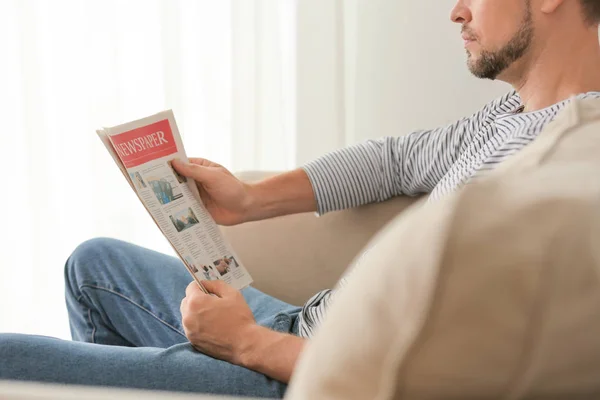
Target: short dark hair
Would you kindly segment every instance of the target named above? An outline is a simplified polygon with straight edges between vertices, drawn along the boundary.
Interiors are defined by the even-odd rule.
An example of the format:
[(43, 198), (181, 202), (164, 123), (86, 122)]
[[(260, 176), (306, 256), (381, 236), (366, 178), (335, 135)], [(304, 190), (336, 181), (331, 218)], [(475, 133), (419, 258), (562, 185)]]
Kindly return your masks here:
[(593, 25), (597, 25), (600, 24), (600, 0), (581, 0), (581, 2), (586, 21)]

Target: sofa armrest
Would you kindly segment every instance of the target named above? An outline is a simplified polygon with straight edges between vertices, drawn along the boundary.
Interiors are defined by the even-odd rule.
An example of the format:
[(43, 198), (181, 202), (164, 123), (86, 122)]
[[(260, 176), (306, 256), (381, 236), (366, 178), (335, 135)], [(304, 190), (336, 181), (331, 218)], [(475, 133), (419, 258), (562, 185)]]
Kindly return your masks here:
[(0, 399), (5, 400), (104, 400), (108, 399), (119, 400), (137, 400), (141, 399), (148, 400), (253, 400), (249, 398), (228, 397), (193, 394), (178, 393), (155, 391), (147, 391), (128, 389), (106, 388), (35, 383), (0, 381)]
[[(224, 234), (254, 279), (254, 287), (277, 298), (295, 305), (301, 305), (311, 296), (320, 290), (333, 287), (341, 275), (361, 250), (381, 227), (414, 202), (412, 198), (396, 198), (385, 202), (327, 214), (318, 218), (314, 212), (287, 216), (230, 227), (222, 227)], [(273, 175), (273, 172), (244, 172), (236, 175), (244, 181), (255, 181)]]

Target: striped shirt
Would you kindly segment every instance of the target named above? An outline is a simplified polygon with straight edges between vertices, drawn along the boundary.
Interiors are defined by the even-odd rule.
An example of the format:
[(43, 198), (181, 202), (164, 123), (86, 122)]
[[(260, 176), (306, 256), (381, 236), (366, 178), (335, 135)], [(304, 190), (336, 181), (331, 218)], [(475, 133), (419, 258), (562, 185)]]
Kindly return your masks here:
[[(316, 196), (317, 212), (321, 214), (386, 200), (399, 195), (414, 196), (430, 193), (430, 199), (437, 199), (461, 187), (475, 176), (493, 168), (532, 142), (546, 126), (570, 100), (566, 100), (538, 111), (523, 113), (521, 98), (513, 91), (487, 105), (477, 113), (447, 126), (432, 130), (417, 131), (402, 137), (388, 137), (378, 140), (372, 140), (334, 152), (307, 164), (303, 168), (308, 175)], [(299, 336), (309, 338), (320, 324), (335, 293), (346, 279), (342, 277), (337, 289), (322, 291), (311, 298), (304, 306), (299, 316)], [(600, 99), (600, 92), (590, 92), (576, 96), (580, 98), (594, 97)]]

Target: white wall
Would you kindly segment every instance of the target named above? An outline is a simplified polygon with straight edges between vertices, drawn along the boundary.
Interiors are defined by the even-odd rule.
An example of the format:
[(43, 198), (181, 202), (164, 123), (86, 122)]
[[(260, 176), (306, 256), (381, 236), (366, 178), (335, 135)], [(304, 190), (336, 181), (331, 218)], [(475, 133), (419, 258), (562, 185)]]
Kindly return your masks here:
[(356, 79), (355, 98), (355, 132), (348, 132), (350, 142), (390, 135), (402, 135), (418, 129), (435, 127), (474, 112), (488, 101), (510, 89), (506, 84), (478, 80), (471, 75), (466, 66), (466, 56), (460, 36), (460, 26), (451, 22), (449, 16), (455, 0), (429, 0), (409, 1), (387, 0), (358, 0)]
[(341, 11), (342, 0), (299, 0), (297, 12), (297, 29), (296, 108), (297, 139), (296, 148), (296, 163), (300, 165), (328, 151), (344, 146), (345, 142), (343, 127), (344, 107), (343, 89), (344, 65), (342, 61), (340, 44), (342, 43), (341, 30), (343, 23)]
[(341, 0), (337, 1), (301, 0), (299, 4), (298, 23), (297, 99), (298, 103), (297, 128), (298, 136), (297, 163), (301, 164), (330, 150), (371, 138), (402, 135), (417, 129), (432, 128), (474, 112), (487, 102), (510, 89), (506, 84), (479, 80), (471, 76), (466, 67), (466, 56), (460, 36), (460, 28), (448, 19), (455, 0)]

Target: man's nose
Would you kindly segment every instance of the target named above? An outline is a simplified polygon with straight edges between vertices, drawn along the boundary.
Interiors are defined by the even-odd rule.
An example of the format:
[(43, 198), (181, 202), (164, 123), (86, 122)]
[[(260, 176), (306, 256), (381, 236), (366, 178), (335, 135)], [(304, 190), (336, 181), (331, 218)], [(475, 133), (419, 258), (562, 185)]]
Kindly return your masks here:
[(454, 8), (452, 9), (450, 17), (452, 21), (456, 23), (463, 24), (471, 22), (472, 16), (469, 7), (466, 5), (464, 0), (458, 0)]

